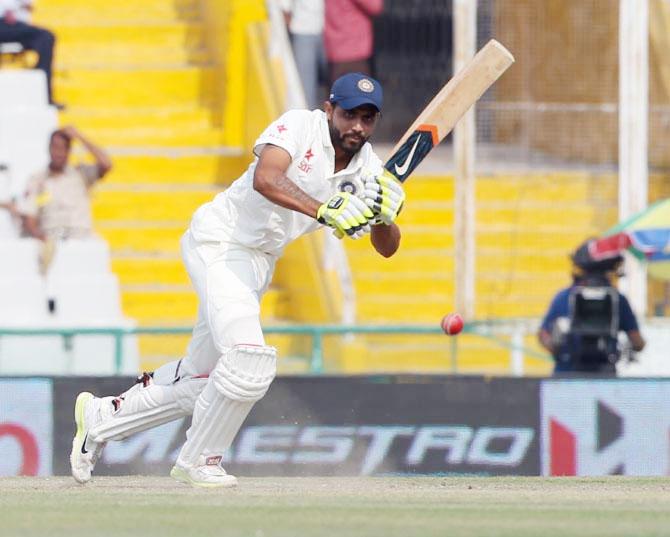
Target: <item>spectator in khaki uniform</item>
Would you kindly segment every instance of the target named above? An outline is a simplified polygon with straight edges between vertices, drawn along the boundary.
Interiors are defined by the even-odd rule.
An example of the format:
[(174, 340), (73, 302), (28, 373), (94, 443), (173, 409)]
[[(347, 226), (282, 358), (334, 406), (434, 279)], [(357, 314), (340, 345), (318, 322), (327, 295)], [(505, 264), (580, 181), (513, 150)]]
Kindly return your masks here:
[[(89, 238), (93, 236), (90, 200), (90, 188), (110, 171), (112, 163), (106, 152), (86, 138), (75, 127), (69, 126), (52, 133), (49, 146), (50, 162), (47, 169), (30, 177), (25, 195), (19, 202), (18, 211), (23, 217), (25, 230), (28, 235), (45, 241), (40, 261), (41, 271), (45, 273), (53, 254), (53, 246), (56, 240)], [(72, 142), (76, 140), (80, 141), (94, 158), (96, 164), (72, 166), (68, 164)]]
[[(52, 239), (87, 238), (92, 236), (92, 222), (90, 204), (90, 188), (110, 171), (112, 164), (111, 160), (105, 152), (86, 138), (75, 127), (69, 126), (52, 133), (49, 146), (50, 158), (48, 169), (37, 173), (30, 178), (24, 198), (20, 202), (19, 211), (25, 218), (25, 227), (28, 234), (41, 240)], [(72, 166), (68, 164), (71, 146), (73, 140), (79, 140), (95, 159), (95, 164)]]

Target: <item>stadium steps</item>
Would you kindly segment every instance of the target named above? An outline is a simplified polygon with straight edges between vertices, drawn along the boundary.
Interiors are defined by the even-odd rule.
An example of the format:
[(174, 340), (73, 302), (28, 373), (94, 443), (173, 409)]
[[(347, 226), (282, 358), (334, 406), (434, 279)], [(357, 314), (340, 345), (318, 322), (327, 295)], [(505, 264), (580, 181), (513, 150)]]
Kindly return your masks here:
[[(61, 71), (85, 68), (95, 69), (99, 67), (91, 58), (105, 58), (105, 68), (118, 67), (126, 69), (143, 67), (148, 64), (157, 65), (181, 65), (185, 64), (208, 65), (209, 59), (204, 43), (204, 36), (200, 25), (167, 20), (163, 22), (149, 22), (140, 26), (119, 24), (107, 25), (61, 27), (59, 32), (58, 53), (55, 59), (57, 69)], [(163, 63), (157, 63), (156, 59), (159, 53)]]
[[(616, 208), (603, 201), (612, 197), (617, 183), (586, 174), (549, 174), (545, 175), (482, 176), (477, 180), (476, 251), (476, 284), (478, 317), (487, 318), (491, 312), (507, 317), (521, 315), (525, 317), (541, 315), (556, 287), (568, 282), (568, 255), (585, 237), (601, 229), (600, 219), (613, 219)], [(400, 251), (390, 259), (383, 259), (370, 249), (368, 241), (346, 242), (359, 304), (359, 320), (372, 322), (401, 319), (406, 312), (413, 322), (438, 322), (444, 313), (453, 308), (455, 255), (454, 242), (453, 181), (448, 177), (425, 177), (418, 175), (407, 183), (407, 204), (399, 219), (403, 234)], [(395, 303), (398, 312), (389, 309)]]
[[(55, 98), (68, 104), (60, 118), (61, 124), (73, 124), (112, 154), (115, 168), (94, 191), (93, 212), (96, 231), (109, 242), (112, 254), (112, 267), (121, 281), (123, 313), (137, 320), (140, 325), (192, 325), (196, 316), (197, 302), (179, 255), (179, 240), (198, 205), (211, 200), (223, 185), (237, 177), (245, 164), (241, 150), (222, 145), (224, 131), (214, 111), (214, 74), (205, 44), (204, 24), (199, 0), (148, 0), (114, 3), (103, 0), (53, 0), (37, 3), (34, 22), (54, 30), (57, 37), (54, 80)], [(142, 336), (139, 342), (143, 369), (149, 369), (183, 352), (188, 336)], [(272, 288), (263, 302), (263, 318), (273, 317), (280, 293)]]
[(199, 2), (192, 0), (144, 0), (137, 2), (107, 2), (103, 0), (50, 0), (38, 3), (35, 12), (35, 22), (47, 24), (58, 29), (62, 27), (76, 27), (84, 29), (97, 26), (126, 24), (138, 27), (149, 24), (190, 21), (195, 22), (200, 20)]
[[(214, 196), (216, 185), (235, 179), (244, 164), (234, 149), (220, 146), (224, 132), (210, 112), (214, 94), (214, 76), (204, 46), (199, 0), (150, 0), (111, 3), (107, 0), (52, 0), (37, 3), (34, 22), (53, 29), (58, 37), (55, 79), (56, 97), (69, 105), (61, 121), (74, 124), (113, 153), (115, 168), (94, 196), (95, 227), (111, 244), (114, 268), (122, 283), (124, 313), (144, 324), (192, 324), (197, 303), (179, 260), (178, 241), (195, 207)], [(614, 209), (605, 200), (615, 200), (616, 180), (611, 176), (572, 173), (482, 175), (477, 182), (477, 318), (541, 315), (556, 288), (568, 282), (567, 253), (586, 236), (607, 227)], [(388, 260), (371, 252), (368, 240), (346, 242), (357, 295), (357, 322), (438, 323), (443, 314), (454, 309), (454, 186), (451, 177), (418, 175), (407, 183), (408, 201), (399, 221), (404, 231), (400, 253)], [(362, 357), (367, 356), (382, 369), (415, 370), (404, 352), (397, 352), (409, 339), (405, 336), (387, 346), (379, 339), (360, 337), (343, 358), (346, 370), (363, 370)], [(159, 363), (162, 356), (174, 356), (184, 349), (187, 336), (140, 338), (143, 366), (149, 368)], [(467, 354), (469, 362), (501, 370), (505, 353), (474, 344)], [(445, 339), (427, 343), (420, 360), (426, 368), (443, 369)], [(282, 300), (281, 291), (273, 288), (261, 306), (265, 320), (271, 319)], [(285, 336), (270, 336), (267, 341), (284, 346), (295, 345)]]
[[(479, 320), (520, 317), (540, 317), (546, 310), (550, 300), (557, 289), (569, 283), (569, 254), (582, 240), (606, 227), (615, 217), (616, 182), (610, 175), (566, 174), (481, 175), (477, 180), (476, 251), (476, 315)], [(454, 244), (454, 187), (452, 178), (416, 175), (406, 184), (407, 202), (399, 221), (403, 233), (400, 251), (390, 259), (384, 259), (371, 250), (368, 240), (346, 243), (357, 296), (357, 321), (363, 323), (425, 323), (437, 325), (444, 314), (454, 310), (454, 274), (456, 250)], [(354, 345), (345, 366), (352, 371), (374, 368), (404, 371), (418, 369), (446, 370), (444, 356), (450, 340), (434, 341), (433, 336), (399, 336), (395, 337), (359, 336), (357, 342), (360, 356), (365, 356), (365, 363), (357, 359)], [(461, 336), (460, 342), (466, 362), (459, 364), (459, 371), (476, 370), (509, 371), (509, 351), (489, 342), (473, 342), (474, 336)], [(411, 354), (417, 363), (408, 363), (403, 346), (426, 346), (425, 351)], [(538, 373), (547, 372), (548, 364), (539, 359), (533, 366)], [(530, 338), (527, 344), (536, 349), (534, 339)]]
[(124, 69), (116, 67), (105, 69), (70, 69), (56, 73), (55, 83), (57, 97), (67, 103), (71, 102), (84, 107), (103, 107), (107, 106), (126, 107), (149, 104), (163, 107), (178, 106), (185, 102), (209, 104), (212, 99), (213, 69), (185, 64), (172, 67), (155, 66), (151, 65), (138, 68)]

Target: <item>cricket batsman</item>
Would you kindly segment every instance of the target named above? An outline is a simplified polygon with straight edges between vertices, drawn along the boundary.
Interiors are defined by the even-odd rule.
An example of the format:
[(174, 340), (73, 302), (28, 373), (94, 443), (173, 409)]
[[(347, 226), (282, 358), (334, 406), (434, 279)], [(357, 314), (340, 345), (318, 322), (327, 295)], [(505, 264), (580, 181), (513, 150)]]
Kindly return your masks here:
[(75, 405), (76, 432), (70, 457), (73, 479), (86, 484), (107, 442), (192, 414), (192, 422), (171, 474), (174, 479), (197, 487), (233, 487), (238, 481), (221, 467), (221, 461), (254, 404), (264, 396), (276, 374), (276, 349), (265, 344), (260, 322), (260, 301), (271, 280), (276, 261), (290, 242), (325, 225), (341, 238), (358, 239), (369, 233), (373, 248), (384, 257), (392, 256), (399, 248), (400, 230), (394, 222), (406, 197), (400, 183), (387, 172), (368, 141), (379, 121), (383, 96), (379, 81), (359, 73), (348, 73), (335, 81), (323, 110), (290, 110), (268, 126), (255, 143), (253, 163), (229, 188), (195, 211), (189, 228), (180, 240), (183, 260), (199, 298), (198, 318), (184, 358), (142, 375), (132, 387), (119, 396), (95, 397), (89, 392), (79, 393)]

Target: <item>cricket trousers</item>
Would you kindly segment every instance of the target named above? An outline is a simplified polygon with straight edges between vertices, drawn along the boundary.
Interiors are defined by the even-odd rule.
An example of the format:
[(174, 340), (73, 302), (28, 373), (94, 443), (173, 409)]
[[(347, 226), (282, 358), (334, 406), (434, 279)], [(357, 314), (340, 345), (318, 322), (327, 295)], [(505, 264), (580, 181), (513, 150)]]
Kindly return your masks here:
[(232, 243), (197, 242), (188, 230), (181, 239), (182, 256), (188, 273), (199, 299), (198, 316), (186, 354), (180, 365), (180, 375), (192, 376), (207, 375), (213, 370), (219, 358), (233, 346), (240, 344), (265, 345), (260, 320), (260, 300), (270, 284), (276, 261), (275, 256)]

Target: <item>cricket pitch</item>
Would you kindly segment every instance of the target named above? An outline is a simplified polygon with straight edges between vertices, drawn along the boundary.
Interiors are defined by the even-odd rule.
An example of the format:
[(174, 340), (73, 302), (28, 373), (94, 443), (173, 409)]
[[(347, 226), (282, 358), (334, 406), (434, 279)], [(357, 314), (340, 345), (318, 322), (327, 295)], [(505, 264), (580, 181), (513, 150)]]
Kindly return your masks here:
[(643, 537), (668, 535), (670, 524), (670, 478), (658, 478), (418, 477), (344, 478), (241, 478), (237, 489), (201, 490), (179, 484), (166, 477), (96, 477), (84, 487), (65, 477), (35, 478), (22, 477), (0, 478), (0, 536), (107, 537), (138, 535), (148, 536), (335, 537), (512, 536), (516, 537), (627, 536)]

